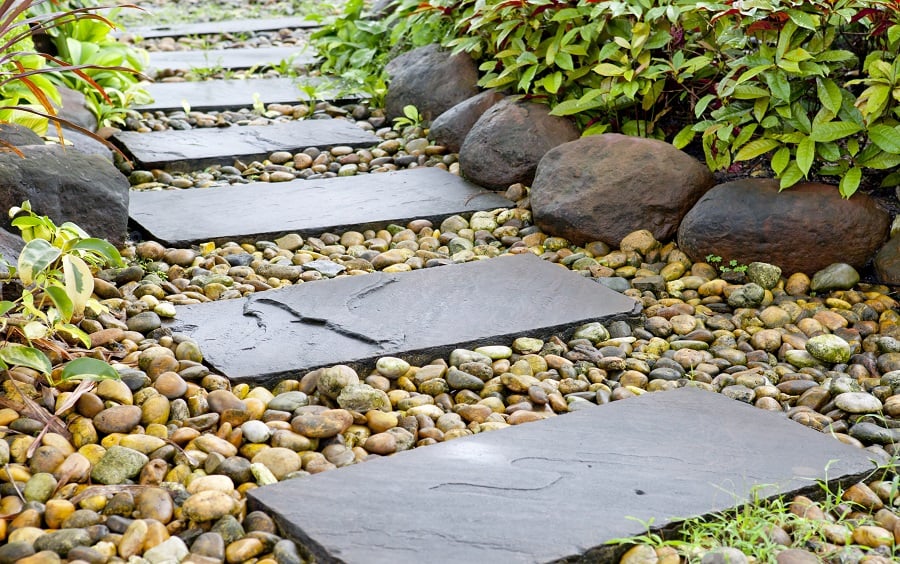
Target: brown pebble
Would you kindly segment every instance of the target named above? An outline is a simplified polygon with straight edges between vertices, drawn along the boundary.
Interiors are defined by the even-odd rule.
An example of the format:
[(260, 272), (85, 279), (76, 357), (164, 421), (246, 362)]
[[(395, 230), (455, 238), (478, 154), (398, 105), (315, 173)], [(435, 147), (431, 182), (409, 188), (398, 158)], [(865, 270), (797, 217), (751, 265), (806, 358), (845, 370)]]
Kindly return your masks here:
[(94, 427), (99, 431), (106, 434), (117, 433), (129, 433), (141, 422), (141, 408), (137, 406), (128, 405), (110, 407), (97, 414), (93, 419)]

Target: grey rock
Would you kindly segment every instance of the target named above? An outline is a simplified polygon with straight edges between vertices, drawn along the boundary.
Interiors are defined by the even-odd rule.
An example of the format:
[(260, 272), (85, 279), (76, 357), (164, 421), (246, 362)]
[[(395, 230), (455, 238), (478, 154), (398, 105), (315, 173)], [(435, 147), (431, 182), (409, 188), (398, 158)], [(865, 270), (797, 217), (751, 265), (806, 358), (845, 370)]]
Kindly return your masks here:
[(781, 276), (781, 269), (774, 265), (762, 262), (753, 262), (748, 265), (746, 272), (747, 278), (752, 282), (766, 289), (770, 290), (776, 286)]
[(311, 270), (316, 271), (329, 278), (332, 278), (345, 271), (346, 267), (330, 260), (319, 259), (308, 262), (302, 265), (303, 270), (309, 271)]
[(267, 407), (274, 410), (292, 412), (298, 408), (309, 404), (309, 398), (305, 393), (298, 391), (284, 392), (274, 397), (269, 403)]
[(391, 411), (391, 404), (390, 400), (385, 392), (374, 388), (366, 384), (352, 384), (343, 388), (338, 396), (336, 401), (341, 408), (364, 413), (371, 410)]
[(859, 282), (860, 277), (855, 268), (848, 264), (844, 263), (834, 263), (815, 273), (811, 281), (810, 290), (817, 292), (823, 292), (835, 290), (849, 290)]
[(90, 535), (86, 529), (62, 529), (49, 532), (36, 538), (34, 542), (34, 549), (39, 552), (47, 550), (54, 552), (65, 557), (72, 548), (79, 546), (88, 546), (92, 544), (92, 540)]
[(309, 49), (305, 49), (295, 46), (281, 47), (237, 48), (219, 49), (206, 49), (171, 51), (156, 51), (149, 54), (148, 74), (162, 70), (187, 71), (193, 68), (209, 67), (214, 65), (229, 70), (236, 70), (247, 69), (265, 63), (276, 63), (291, 58), (294, 68), (314, 63), (317, 59)]
[(147, 456), (135, 450), (116, 445), (109, 448), (100, 460), (94, 467), (91, 473), (92, 480), (107, 485), (115, 485), (124, 483), (128, 479), (135, 477), (149, 460)]
[(457, 104), (477, 94), (478, 71), (475, 63), (467, 53), (452, 55), (435, 44), (414, 49), (403, 54), (390, 61), (384, 68), (389, 76), (387, 92), (385, 96), (385, 113), (388, 120), (402, 116), (404, 106), (414, 105), (423, 118), (430, 121)]
[(0, 126), (0, 140), (13, 146), (18, 147), (30, 145), (44, 145), (44, 140), (33, 131), (27, 127), (11, 123), (2, 123)]
[(850, 429), (849, 435), (867, 444), (872, 444), (872, 443), (884, 445), (900, 442), (900, 429), (891, 429), (885, 428), (870, 422), (860, 422), (853, 425)]
[(834, 398), (835, 405), (840, 409), (848, 413), (855, 414), (875, 413), (880, 412), (883, 406), (881, 401), (877, 397), (865, 392), (845, 392)]
[[(564, 143), (578, 139), (580, 133), (572, 121), (566, 118), (551, 116), (547, 105), (512, 101), (505, 99), (487, 109), (473, 126), (463, 142), (459, 152), (460, 169), (465, 177), (480, 185), (493, 190), (505, 190), (513, 183), (533, 184), (538, 164), (548, 151)], [(564, 232), (560, 236), (569, 237)]]
[(442, 113), (434, 119), (429, 129), (429, 135), (440, 145), (444, 145), (450, 152), (459, 152), (463, 142), (471, 129), (485, 111), (504, 98), (503, 94), (494, 90), (488, 90), (463, 101)]
[(536, 224), (546, 231), (581, 244), (599, 240), (615, 247), (627, 235), (637, 230), (648, 229), (656, 240), (663, 241), (673, 237), (681, 220), (704, 193), (713, 186), (713, 178), (707, 167), (694, 158), (664, 142), (615, 134), (585, 137), (559, 146), (547, 152), (537, 169), (531, 193), (532, 208)]
[(630, 282), (625, 278), (614, 276), (616, 277), (610, 277), (592, 278), (602, 285), (616, 292), (622, 293), (631, 288)]
[(728, 304), (734, 308), (753, 308), (759, 306), (762, 302), (765, 296), (765, 290), (760, 286), (751, 282), (742, 286), (731, 293), (728, 298)]
[(187, 547), (182, 539), (176, 536), (172, 536), (166, 540), (147, 551), (141, 556), (151, 564), (165, 564), (181, 562), (187, 556), (189, 552)]
[(835, 364), (848, 362), (853, 351), (851, 345), (845, 340), (837, 335), (829, 334), (825, 334), (812, 337), (808, 340), (805, 347), (808, 353), (819, 361)]
[(318, 24), (303, 16), (287, 17), (255, 18), (249, 19), (239, 18), (223, 21), (187, 23), (175, 23), (155, 25), (129, 27), (129, 33), (144, 39), (166, 37), (180, 37), (232, 33), (243, 33), (257, 31), (276, 31), (287, 28), (288, 29), (318, 27)]

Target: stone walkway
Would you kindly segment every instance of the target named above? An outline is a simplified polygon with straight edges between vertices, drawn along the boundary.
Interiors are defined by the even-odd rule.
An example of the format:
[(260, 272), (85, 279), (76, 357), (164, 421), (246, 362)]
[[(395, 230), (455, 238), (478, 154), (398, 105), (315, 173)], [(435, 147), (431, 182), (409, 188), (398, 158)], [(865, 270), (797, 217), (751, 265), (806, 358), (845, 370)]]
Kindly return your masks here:
[[(745, 501), (755, 486), (765, 486), (765, 495), (798, 492), (820, 478), (851, 482), (872, 467), (864, 453), (795, 423), (711, 393), (685, 389), (632, 399), (498, 432), (478, 435), (251, 491), (251, 505), (275, 516), (285, 532), (323, 562), (538, 562), (609, 559), (608, 539), (642, 533), (645, 528), (628, 517), (654, 522), (656, 528), (687, 517), (723, 510)], [(267, 382), (313, 368), (341, 363), (364, 365), (383, 355), (432, 358), (453, 348), (488, 341), (504, 342), (513, 336), (563, 334), (588, 321), (634, 318), (641, 310), (632, 299), (529, 255), (401, 273), (377, 274), (304, 284), (243, 299), (179, 307), (175, 327), (195, 338), (210, 366), (236, 382)], [(346, 229), (509, 206), (510, 202), (441, 171), (416, 169), (387, 174), (275, 184), (131, 194), (131, 220), (158, 239), (172, 245)], [(311, 120), (267, 126), (119, 134), (113, 139), (144, 168), (191, 172), (213, 164), (230, 165), (237, 159), (263, 159), (273, 151), (342, 145), (362, 147), (376, 145), (379, 139), (344, 120)], [(155, 85), (159, 100), (147, 109), (193, 108), (212, 109), (243, 105), (260, 84), (247, 82), (239, 97), (232, 82), (211, 82), (198, 85)], [(271, 81), (272, 91), (261, 88), (264, 101), (295, 102), (284, 82)], [(196, 26), (133, 30), (142, 34), (201, 33)], [(301, 266), (287, 265), (276, 277), (287, 278), (318, 267), (309, 262)], [(234, 25), (248, 31), (270, 23), (244, 21)], [(224, 31), (224, 24), (204, 24), (209, 33)]]

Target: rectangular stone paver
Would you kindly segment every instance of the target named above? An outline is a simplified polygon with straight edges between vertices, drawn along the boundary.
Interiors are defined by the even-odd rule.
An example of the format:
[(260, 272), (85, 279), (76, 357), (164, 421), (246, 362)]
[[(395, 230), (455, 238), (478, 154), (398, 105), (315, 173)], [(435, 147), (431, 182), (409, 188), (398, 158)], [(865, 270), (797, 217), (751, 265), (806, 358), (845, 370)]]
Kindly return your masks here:
[(213, 80), (172, 83), (154, 83), (147, 85), (146, 89), (154, 101), (148, 104), (134, 107), (139, 111), (171, 111), (183, 109), (188, 104), (193, 111), (222, 111), (251, 107), (258, 101), (266, 105), (274, 103), (293, 104), (303, 101), (310, 101), (309, 95), (302, 89), (303, 85), (315, 85), (316, 102), (324, 100), (334, 103), (341, 103), (363, 99), (367, 96), (362, 94), (357, 95), (344, 92), (337, 81), (319, 77), (310, 77), (301, 79), (287, 78), (269, 78)]
[(196, 339), (207, 363), (234, 382), (271, 382), (323, 366), (347, 364), (359, 367), (373, 365), (378, 356), (400, 356), (425, 363), (456, 348), (487, 343), (508, 344), (514, 336), (529, 335), (547, 337), (584, 322), (637, 315), (641, 308), (635, 301), (565, 269), (527, 254), (399, 273), (376, 273), (301, 284), (240, 299), (179, 307), (174, 328)]
[(111, 138), (125, 153), (137, 161), (137, 165), (146, 169), (157, 169), (186, 172), (198, 170), (215, 164), (230, 165), (237, 159), (248, 161), (265, 159), (271, 152), (279, 150), (295, 151), (310, 147), (326, 148), (343, 145), (359, 148), (377, 145), (381, 140), (370, 132), (364, 131), (348, 120), (331, 119), (327, 120), (300, 120), (261, 126), (235, 126), (227, 128), (200, 128), (188, 130), (170, 130), (144, 133), (132, 132), (119, 132)]
[(281, 17), (275, 18), (243, 19), (213, 22), (155, 25), (135, 27), (127, 29), (128, 34), (141, 37), (145, 39), (163, 37), (178, 37), (227, 33), (237, 33), (263, 31), (276, 31), (283, 28), (317, 28), (320, 24), (302, 17)]
[(623, 549), (604, 545), (608, 540), (646, 533), (643, 523), (651, 522), (655, 530), (682, 519), (726, 510), (752, 498), (754, 486), (762, 485), (761, 498), (815, 487), (815, 479), (826, 479), (853, 483), (874, 469), (864, 452), (775, 414), (748, 406), (715, 393), (685, 388), (654, 393), (499, 431), (484, 433), (249, 491), (249, 511), (261, 509), (273, 517), (287, 535), (306, 547), (319, 563), (374, 564), (430, 563), (467, 564), (570, 562), (616, 562)]
[(201, 189), (132, 192), (130, 199), (129, 216), (155, 239), (173, 247), (208, 241), (246, 240), (264, 238), (272, 239), (289, 232), (317, 236), (326, 231), (364, 230), (370, 227), (379, 228), (391, 223), (404, 224), (413, 219), (422, 218), (438, 222), (454, 214), (514, 206), (511, 202), (494, 192), (489, 192), (446, 171), (429, 167), (403, 171), (316, 180), (299, 180), (282, 183), (257, 183)]
[(196, 68), (220, 68), (228, 70), (239, 70), (274, 65), (291, 58), (293, 67), (309, 65), (316, 61), (316, 57), (312, 49), (305, 47), (286, 47), (246, 48), (175, 51), (167, 52), (154, 52), (149, 54), (149, 74), (165, 69), (185, 71)]

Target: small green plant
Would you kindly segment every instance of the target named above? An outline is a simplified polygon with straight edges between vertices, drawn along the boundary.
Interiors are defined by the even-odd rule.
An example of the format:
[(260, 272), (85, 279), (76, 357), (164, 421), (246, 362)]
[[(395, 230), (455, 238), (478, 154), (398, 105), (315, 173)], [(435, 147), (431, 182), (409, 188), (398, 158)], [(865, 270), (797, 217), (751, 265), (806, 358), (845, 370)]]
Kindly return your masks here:
[(423, 119), (415, 105), (406, 105), (403, 109), (403, 116), (394, 118), (393, 130), (400, 131), (408, 127), (416, 128), (422, 126)]
[(735, 259), (730, 259), (727, 263), (723, 263), (723, 258), (718, 255), (711, 254), (706, 256), (706, 262), (716, 267), (721, 273), (736, 272), (742, 273), (747, 271), (748, 266), (740, 263)]

